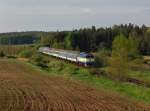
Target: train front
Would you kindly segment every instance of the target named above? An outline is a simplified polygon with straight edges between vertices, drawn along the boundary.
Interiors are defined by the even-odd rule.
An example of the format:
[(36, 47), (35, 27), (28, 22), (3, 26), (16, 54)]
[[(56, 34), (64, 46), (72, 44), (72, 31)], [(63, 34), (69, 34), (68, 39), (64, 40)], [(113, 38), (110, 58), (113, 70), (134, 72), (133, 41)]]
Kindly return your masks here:
[(94, 66), (95, 60), (94, 56), (92, 54), (83, 52), (79, 54), (77, 58), (77, 60), (79, 64), (87, 67), (90, 66)]

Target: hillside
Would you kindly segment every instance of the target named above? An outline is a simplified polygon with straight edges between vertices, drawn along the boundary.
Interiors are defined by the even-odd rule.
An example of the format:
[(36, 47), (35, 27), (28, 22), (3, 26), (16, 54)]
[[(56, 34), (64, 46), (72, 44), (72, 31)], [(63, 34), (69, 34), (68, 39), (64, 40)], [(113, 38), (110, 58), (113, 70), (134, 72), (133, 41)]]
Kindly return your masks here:
[(29, 64), (25, 64), (16, 60), (13, 60), (1, 59), (0, 62), (0, 110), (22, 111), (149, 111), (150, 109), (144, 105), (140, 103), (136, 103), (129, 100), (124, 97), (118, 95), (118, 94), (109, 92), (101, 89), (101, 90), (96, 89), (78, 82), (67, 79), (61, 78), (62, 77), (49, 76), (45, 74), (45, 73), (41, 71), (36, 69), (30, 65)]

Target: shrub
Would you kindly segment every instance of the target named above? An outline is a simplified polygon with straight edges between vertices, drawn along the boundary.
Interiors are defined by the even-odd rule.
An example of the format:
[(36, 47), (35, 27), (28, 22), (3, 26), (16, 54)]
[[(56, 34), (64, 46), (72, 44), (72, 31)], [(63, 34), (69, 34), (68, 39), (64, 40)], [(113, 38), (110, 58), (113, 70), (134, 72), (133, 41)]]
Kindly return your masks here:
[(96, 52), (95, 59), (95, 66), (98, 67), (103, 67), (107, 65), (107, 60), (110, 54), (110, 52), (109, 51), (105, 49), (101, 49), (97, 54)]
[(89, 70), (90, 74), (96, 76), (102, 76), (100, 75), (104, 76), (105, 74), (106, 73), (102, 70), (97, 68), (93, 68)]
[(32, 63), (43, 68), (47, 68), (47, 65), (48, 61), (44, 59), (45, 58), (41, 55), (39, 54), (36, 54), (32, 55), (32, 56), (30, 60), (31, 62)]
[(65, 67), (65, 66), (63, 62), (55, 61), (50, 61), (48, 64), (49, 71), (50, 70), (60, 71), (58, 72), (62, 71)]
[(24, 50), (19, 53), (19, 57), (26, 58), (30, 58), (31, 57), (33, 52), (30, 50)]

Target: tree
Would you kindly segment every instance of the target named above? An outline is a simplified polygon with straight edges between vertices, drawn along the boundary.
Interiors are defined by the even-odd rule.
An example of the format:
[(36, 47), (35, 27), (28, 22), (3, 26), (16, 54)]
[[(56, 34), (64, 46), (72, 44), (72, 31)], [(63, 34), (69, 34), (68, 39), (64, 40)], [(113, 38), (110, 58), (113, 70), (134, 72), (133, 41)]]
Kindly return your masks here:
[(120, 35), (116, 37), (113, 42), (112, 47), (112, 56), (117, 56), (125, 58), (128, 56), (128, 53), (127, 53), (129, 49), (129, 42), (127, 38), (123, 35)]
[(109, 76), (113, 79), (121, 81), (119, 80), (126, 80), (128, 75), (127, 75), (129, 70), (129, 66), (128, 61), (126, 61), (123, 57), (117, 56), (119, 57), (115, 56), (111, 56), (113, 57), (110, 57), (108, 61), (109, 65), (108, 70), (108, 76)]
[(15, 33), (17, 32), (11, 33), (4, 33), (0, 34), (0, 44), (5, 44), (9, 45), (14, 44), (30, 44), (34, 43), (38, 41), (40, 47), (41, 45), (45, 46), (48, 46), (56, 48), (70, 49), (70, 46), (72, 46), (72, 48), (71, 49), (76, 50), (74, 49), (79, 49), (80, 51), (93, 52), (97, 51), (102, 48), (111, 49), (114, 38), (121, 33), (125, 35), (128, 39), (130, 37), (135, 40), (138, 40), (139, 44), (138, 49), (139, 49), (139, 53), (145, 55), (150, 55), (150, 28), (144, 25), (140, 27), (136, 25), (129, 23), (131, 24), (127, 24), (123, 25), (124, 24), (119, 25), (115, 25), (112, 27), (101, 28), (97, 28), (94, 26), (93, 26), (90, 28), (85, 28), (77, 30), (70, 31), (44, 32), (23, 32)]
[(67, 33), (69, 34), (65, 37), (64, 41), (65, 49), (72, 49), (72, 37), (71, 33)]
[(129, 37), (128, 40), (129, 44), (128, 42), (129, 47), (127, 48), (129, 48), (128, 51), (128, 56), (130, 60), (132, 60), (138, 58), (140, 56), (139, 53), (138, 49), (139, 45), (139, 43), (137, 39), (132, 37)]
[(109, 65), (108, 72), (112, 75), (110, 76), (118, 80), (125, 80), (127, 77), (128, 71), (130, 70), (130, 66), (129, 64), (132, 59), (129, 58), (132, 57), (136, 57), (136, 55), (135, 55), (137, 51), (137, 46), (136, 42), (132, 39), (131, 38), (127, 38), (123, 35), (120, 35), (116, 37), (113, 42), (112, 49), (112, 54), (110, 59), (109, 60)]
[(54, 36), (50, 35), (44, 35), (43, 37), (42, 35), (40, 42), (42, 46), (48, 46), (52, 47), (55, 41), (55, 40)]

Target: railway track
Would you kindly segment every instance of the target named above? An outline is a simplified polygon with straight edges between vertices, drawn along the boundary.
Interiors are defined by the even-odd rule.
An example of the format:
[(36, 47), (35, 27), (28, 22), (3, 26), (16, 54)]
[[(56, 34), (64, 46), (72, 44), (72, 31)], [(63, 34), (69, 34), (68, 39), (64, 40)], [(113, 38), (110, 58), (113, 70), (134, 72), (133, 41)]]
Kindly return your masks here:
[(11, 62), (7, 60), (0, 60), (0, 111), (149, 111), (150, 107), (143, 104), (141, 105), (132, 102), (127, 99), (116, 94), (110, 93), (106, 91), (102, 90), (98, 90), (96, 89), (78, 82), (64, 79), (59, 77), (53, 77), (41, 74), (41, 72), (34, 70), (23, 64), (14, 62)]

